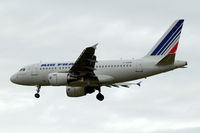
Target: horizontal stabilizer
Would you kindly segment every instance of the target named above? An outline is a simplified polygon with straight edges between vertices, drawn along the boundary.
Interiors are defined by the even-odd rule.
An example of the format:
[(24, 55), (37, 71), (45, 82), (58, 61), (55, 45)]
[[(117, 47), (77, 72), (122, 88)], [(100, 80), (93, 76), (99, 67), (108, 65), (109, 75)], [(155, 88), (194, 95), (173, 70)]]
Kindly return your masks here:
[(170, 65), (174, 64), (175, 58), (175, 53), (173, 54), (169, 54), (165, 56), (162, 60), (157, 63), (157, 65)]

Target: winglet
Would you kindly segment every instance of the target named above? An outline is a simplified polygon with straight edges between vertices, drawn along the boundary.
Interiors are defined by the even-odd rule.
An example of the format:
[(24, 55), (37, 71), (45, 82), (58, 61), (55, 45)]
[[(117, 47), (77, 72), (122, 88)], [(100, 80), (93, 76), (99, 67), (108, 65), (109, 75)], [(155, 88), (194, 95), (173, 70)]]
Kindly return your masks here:
[(95, 50), (98, 44), (97, 42), (96, 44), (92, 46)]
[(142, 81), (141, 81), (136, 84), (139, 86), (141, 86)]

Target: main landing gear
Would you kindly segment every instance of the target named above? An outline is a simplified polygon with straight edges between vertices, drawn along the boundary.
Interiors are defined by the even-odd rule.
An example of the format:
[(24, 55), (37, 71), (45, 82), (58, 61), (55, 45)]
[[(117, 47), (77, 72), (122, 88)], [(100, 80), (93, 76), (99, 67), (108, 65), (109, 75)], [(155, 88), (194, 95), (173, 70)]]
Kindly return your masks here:
[(104, 96), (100, 93), (99, 92), (96, 96), (96, 97), (99, 101), (103, 101), (104, 100)]
[(39, 85), (37, 85), (37, 90), (36, 88), (37, 93), (35, 94), (35, 98), (39, 98), (40, 96), (40, 94), (39, 94), (41, 86)]
[(101, 93), (101, 91), (100, 86), (97, 90), (100, 92), (96, 95), (96, 97), (99, 101), (103, 101), (104, 99), (104, 97)]

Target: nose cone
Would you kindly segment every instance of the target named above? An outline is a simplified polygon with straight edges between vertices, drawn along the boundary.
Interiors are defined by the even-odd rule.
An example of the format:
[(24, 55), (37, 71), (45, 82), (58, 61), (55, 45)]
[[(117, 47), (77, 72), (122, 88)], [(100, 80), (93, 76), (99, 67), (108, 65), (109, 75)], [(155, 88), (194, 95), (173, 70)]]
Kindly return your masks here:
[(185, 61), (185, 65), (188, 65), (187, 61)]
[(17, 75), (15, 74), (10, 77), (10, 81), (14, 83), (17, 83)]

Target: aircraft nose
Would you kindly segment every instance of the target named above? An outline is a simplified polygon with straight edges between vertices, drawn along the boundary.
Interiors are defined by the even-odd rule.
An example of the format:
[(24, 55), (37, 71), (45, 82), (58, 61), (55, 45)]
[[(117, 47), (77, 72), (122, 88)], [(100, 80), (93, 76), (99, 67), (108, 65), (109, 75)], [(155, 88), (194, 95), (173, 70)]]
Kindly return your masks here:
[(188, 65), (187, 61), (185, 61), (185, 65)]
[(17, 75), (15, 74), (11, 76), (10, 79), (11, 82), (16, 83), (17, 77)]

